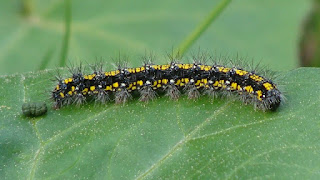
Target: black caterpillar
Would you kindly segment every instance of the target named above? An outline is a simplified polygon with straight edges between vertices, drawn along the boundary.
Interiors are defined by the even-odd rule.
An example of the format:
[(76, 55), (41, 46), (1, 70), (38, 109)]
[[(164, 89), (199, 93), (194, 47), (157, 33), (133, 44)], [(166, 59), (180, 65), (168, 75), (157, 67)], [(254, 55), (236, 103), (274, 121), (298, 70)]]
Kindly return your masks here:
[(207, 65), (195, 62), (186, 64), (174, 62), (162, 65), (155, 65), (147, 62), (143, 66), (135, 68), (123, 68), (119, 67), (117, 70), (104, 72), (101, 66), (95, 69), (92, 74), (84, 74), (80, 68), (72, 71), (72, 77), (64, 79), (58, 78), (58, 83), (52, 93), (52, 98), (54, 101), (54, 107), (58, 108), (72, 103), (81, 104), (88, 99), (92, 99), (98, 102), (104, 103), (110, 100), (114, 100), (116, 104), (124, 103), (130, 99), (132, 92), (139, 92), (141, 101), (147, 101), (155, 98), (158, 92), (164, 92), (172, 99), (178, 99), (182, 91), (186, 93), (190, 99), (198, 98), (202, 91), (214, 96), (219, 92), (226, 92), (232, 94), (238, 94), (240, 98), (243, 102), (253, 104), (255, 107), (264, 111), (269, 110), (276, 110), (283, 99), (282, 94), (271, 80), (252, 72), (247, 71), (240, 68), (232, 67), (227, 67), (220, 65)]

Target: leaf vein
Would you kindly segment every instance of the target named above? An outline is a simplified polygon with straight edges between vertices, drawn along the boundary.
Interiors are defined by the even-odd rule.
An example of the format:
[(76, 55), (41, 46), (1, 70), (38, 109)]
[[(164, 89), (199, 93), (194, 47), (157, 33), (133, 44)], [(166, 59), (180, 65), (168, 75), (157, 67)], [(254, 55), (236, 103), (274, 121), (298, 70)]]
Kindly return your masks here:
[(163, 162), (167, 160), (169, 157), (173, 157), (171, 155), (181, 148), (180, 147), (184, 145), (194, 134), (198, 132), (199, 128), (200, 129), (213, 119), (213, 118), (224, 111), (228, 105), (228, 103), (226, 103), (226, 104), (215, 111), (214, 111), (213, 115), (209, 117), (203, 122), (199, 125), (192, 131), (186, 136), (182, 139), (175, 145), (172, 147), (170, 151), (166, 154), (159, 160), (143, 173), (139, 175), (136, 179), (143, 179), (147, 176), (153, 171), (163, 164)]

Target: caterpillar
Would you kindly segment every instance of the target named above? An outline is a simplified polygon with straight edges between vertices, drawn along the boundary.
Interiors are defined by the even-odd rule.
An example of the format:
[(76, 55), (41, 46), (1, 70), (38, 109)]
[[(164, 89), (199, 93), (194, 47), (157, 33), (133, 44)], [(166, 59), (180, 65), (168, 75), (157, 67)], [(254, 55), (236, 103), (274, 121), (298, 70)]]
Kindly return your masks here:
[(132, 97), (132, 93), (138, 92), (140, 95), (140, 101), (148, 101), (154, 99), (158, 93), (164, 92), (169, 97), (174, 100), (178, 99), (182, 93), (186, 93), (189, 99), (197, 99), (202, 93), (206, 93), (214, 97), (220, 92), (227, 94), (236, 94), (245, 103), (252, 103), (254, 107), (263, 111), (273, 111), (277, 109), (283, 99), (282, 93), (272, 81), (252, 71), (247, 71), (241, 68), (233, 67), (228, 67), (216, 64), (210, 65), (201, 62), (185, 63), (180, 63), (172, 60), (169, 64), (157, 65), (149, 62), (139, 67), (131, 68), (119, 66), (116, 70), (108, 71), (103, 71), (101, 66), (96, 66), (91, 74), (85, 74), (81, 67), (76, 69), (72, 70), (72, 76), (64, 79), (58, 77), (58, 83), (52, 92), (52, 98), (54, 102), (54, 108), (58, 109), (63, 106), (74, 103), (81, 104), (89, 99), (93, 99), (94, 101), (104, 103), (113, 99), (116, 104), (127, 102)]
[(47, 107), (46, 103), (42, 102), (34, 102), (30, 103), (24, 103), (22, 106), (22, 112), (24, 116), (31, 117), (37, 117), (43, 115), (47, 113)]

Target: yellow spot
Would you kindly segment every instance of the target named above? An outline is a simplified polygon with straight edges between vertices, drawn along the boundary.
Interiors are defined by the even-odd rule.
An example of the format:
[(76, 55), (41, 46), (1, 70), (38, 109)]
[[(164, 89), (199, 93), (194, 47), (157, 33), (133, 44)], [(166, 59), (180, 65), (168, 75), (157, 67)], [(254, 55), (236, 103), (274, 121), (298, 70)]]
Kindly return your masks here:
[(72, 91), (75, 91), (75, 87), (73, 86), (71, 87)]
[(175, 84), (177, 85), (180, 85), (181, 81), (179, 78)]
[(72, 82), (73, 80), (73, 78), (69, 78), (69, 82)]
[(193, 66), (190, 64), (184, 64), (183, 67), (183, 69), (189, 69)]
[(224, 90), (226, 87), (226, 86), (224, 82), (224, 80), (220, 80), (218, 86), (218, 87), (222, 87)]
[(214, 81), (216, 82), (212, 85), (215, 87), (218, 87), (219, 86), (219, 82), (218, 81)]
[(84, 79), (88, 79), (88, 75), (84, 75)]
[(68, 84), (69, 80), (68, 82), (68, 79), (65, 79), (64, 82), (66, 84)]
[(158, 83), (157, 88), (160, 88), (161, 86), (161, 84), (159, 84)]
[(112, 89), (111, 84), (110, 86), (106, 86), (105, 90), (107, 91), (111, 91)]
[(222, 72), (226, 73), (230, 71), (231, 68), (219, 67), (218, 68), (220, 72)]
[(162, 65), (161, 68), (163, 70), (167, 70), (169, 67), (169, 65)]
[(179, 68), (183, 68), (183, 65), (182, 64), (178, 64), (177, 65)]
[(207, 84), (207, 79), (202, 79), (202, 82), (205, 84)]
[(200, 65), (200, 70), (204, 70), (205, 66), (204, 65)]
[(65, 97), (63, 93), (61, 91), (60, 93), (60, 97), (63, 98)]
[(255, 81), (258, 82), (262, 81), (264, 79), (262, 77), (255, 75), (251, 75), (250, 78)]
[(140, 68), (136, 68), (136, 72), (138, 73), (142, 70)]
[(154, 81), (153, 84), (153, 86), (157, 86), (157, 81)]
[(189, 82), (189, 78), (185, 78), (184, 80), (186, 84), (187, 83)]
[(239, 84), (237, 87), (237, 90), (240, 90), (241, 88), (241, 86)]
[(116, 83), (113, 83), (113, 87), (115, 88), (119, 87), (119, 83), (118, 82), (114, 82)]
[(218, 86), (218, 87), (222, 87), (225, 88), (224, 81), (225, 80), (220, 80)]
[(184, 83), (180, 83), (180, 86), (184, 86), (186, 84)]
[(81, 92), (85, 95), (88, 91), (88, 88), (86, 88)]
[(196, 80), (198, 81), (194, 84), (197, 86), (199, 85), (201, 81), (200, 80)]
[(56, 87), (56, 90), (59, 90), (60, 88), (58, 84)]
[(246, 92), (252, 93), (253, 91), (253, 90), (252, 86), (245, 86), (245, 91), (248, 91)]
[(272, 90), (273, 88), (272, 84), (271, 84), (267, 82), (268, 83), (264, 83), (263, 86), (264, 86), (266, 90)]
[(162, 81), (160, 80), (158, 80), (158, 84), (161, 84)]
[(257, 91), (257, 96), (258, 100), (262, 101), (262, 97), (261, 99), (262, 95), (262, 91), (260, 90)]
[(72, 91), (69, 91), (68, 94), (71, 95), (73, 94)]
[(110, 74), (111, 72), (111, 76), (115, 76), (116, 72), (115, 74), (115, 71), (111, 71)]
[(227, 73), (228, 72), (232, 69), (230, 68), (224, 68), (223, 72)]
[(144, 85), (143, 84), (143, 82), (144, 81), (141, 80), (137, 81), (137, 84), (140, 86)]
[(233, 82), (231, 85), (231, 90), (236, 90), (237, 88), (237, 83)]
[(158, 65), (153, 65), (152, 68), (156, 69), (154, 70), (159, 70), (160, 68), (160, 66)]
[(133, 85), (132, 83), (130, 84), (129, 85), (127, 89), (131, 89)]
[(246, 71), (240, 70), (236, 70), (236, 74), (240, 75), (241, 76), (248, 74), (248, 72)]
[(133, 85), (136, 85), (138, 83), (134, 82)]
[(210, 66), (205, 66), (205, 69), (203, 70), (208, 71), (212, 69), (212, 67)]
[(141, 67), (141, 71), (145, 71), (145, 67)]
[(135, 90), (136, 88), (136, 86), (134, 86), (133, 85), (132, 90)]
[(168, 83), (168, 79), (162, 79), (162, 84), (167, 84)]
[(95, 86), (91, 86), (90, 89), (90, 91), (94, 91), (95, 90)]
[(88, 79), (91, 80), (94, 78), (94, 75), (88, 75)]

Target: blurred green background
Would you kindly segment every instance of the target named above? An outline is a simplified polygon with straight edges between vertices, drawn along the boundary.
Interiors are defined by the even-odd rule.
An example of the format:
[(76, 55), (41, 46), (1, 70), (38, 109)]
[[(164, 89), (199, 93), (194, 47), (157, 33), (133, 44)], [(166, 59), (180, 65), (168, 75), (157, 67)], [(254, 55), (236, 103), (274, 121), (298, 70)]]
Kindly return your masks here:
[[(220, 1), (216, 0), (174, 0), (151, 1), (143, 0), (127, 1), (119, 0), (115, 1), (95, 0), (72, 0), (71, 5), (71, 27), (70, 36), (65, 53), (68, 62), (93, 62), (102, 57), (106, 61), (111, 61), (111, 57), (116, 57), (119, 52), (128, 55), (130, 64), (136, 66), (141, 64), (140, 57), (147, 51), (153, 51), (158, 57), (157, 63), (166, 63), (164, 54), (179, 46), (182, 41), (195, 29)], [(193, 52), (199, 48), (220, 54), (234, 55), (238, 53), (243, 56), (269, 66), (273, 70), (289, 70), (299, 66), (299, 42), (301, 35), (303, 22), (311, 8), (311, 1), (305, 0), (233, 0), (228, 6), (192, 46), (187, 53)], [(0, 10), (0, 75), (39, 70), (41, 65), (46, 68), (54, 68), (59, 66), (59, 62), (63, 55), (65, 31), (65, 18), (66, 0), (2, 0)]]

